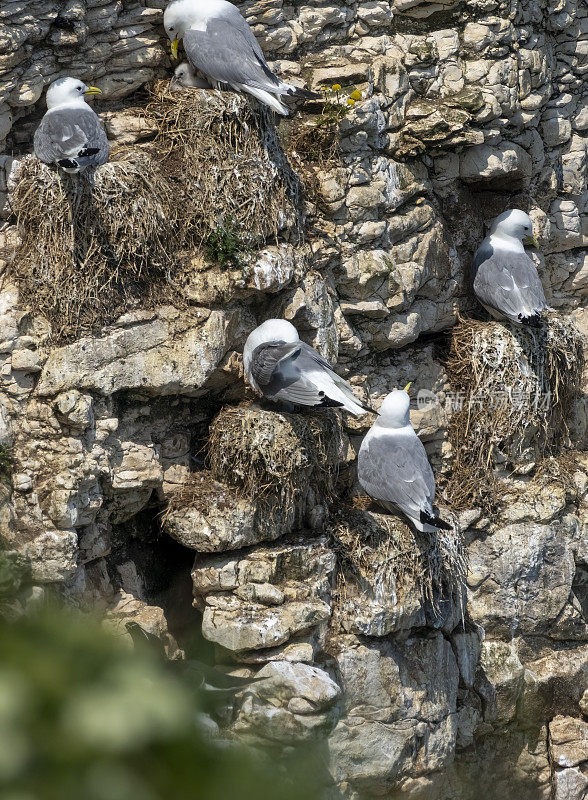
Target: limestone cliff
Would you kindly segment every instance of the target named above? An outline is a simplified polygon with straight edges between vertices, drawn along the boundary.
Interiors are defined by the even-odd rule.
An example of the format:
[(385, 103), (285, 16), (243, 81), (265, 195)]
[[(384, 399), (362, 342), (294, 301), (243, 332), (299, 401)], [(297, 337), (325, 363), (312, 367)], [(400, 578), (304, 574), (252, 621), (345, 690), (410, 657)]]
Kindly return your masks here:
[[(338, 84), (363, 95), (342, 117), (335, 142), (317, 135), (320, 102), (274, 128), (274, 122), (247, 101), (221, 96), (218, 114), (252, 114), (251, 132), (268, 175), (284, 177), (284, 214), (227, 267), (193, 242), (181, 264), (187, 270), (163, 303), (133, 295), (124, 312), (68, 337), (55, 337), (55, 319), (39, 313), (34, 290), (14, 267), (23, 230), (16, 226), (14, 191), (43, 106), (42, 91), (57, 76), (69, 73), (103, 88), (102, 112), (113, 146), (149, 153), (157, 133), (146, 85), (171, 73), (161, 22), (163, 0), (7, 0), (0, 10), (0, 267), (0, 404), (1, 534), (3, 542), (26, 556), (35, 588), (21, 603), (55, 587), (74, 605), (101, 609), (112, 621), (134, 618), (174, 648), (189, 631), (201, 630), (219, 662), (267, 678), (242, 695), (223, 723), (228, 734), (271, 747), (316, 740), (329, 762), (334, 796), (357, 798), (580, 800), (588, 789), (586, 676), (588, 671), (586, 506), (588, 463), (584, 451), (588, 421), (585, 396), (568, 397), (548, 452), (545, 429), (535, 419), (522, 442), (497, 440), (485, 465), (496, 481), (493, 494), (453, 504), (459, 552), (440, 546), (437, 562), (401, 522), (365, 507), (355, 485), (354, 458), (368, 423), (330, 413), (298, 422), (248, 405), (240, 354), (246, 335), (267, 316), (285, 316), (376, 407), (388, 391), (411, 380), (423, 400), (411, 413), (448, 501), (456, 452), (456, 413), (467, 394), (451, 366), (462, 318), (478, 313), (468, 285), (469, 264), (489, 218), (511, 206), (529, 210), (542, 246), (535, 258), (550, 305), (570, 324), (587, 333), (588, 243), (586, 36), (588, 10), (579, 0), (384, 1), (304, 4), (267, 0), (238, 3), (277, 71), (316, 90)], [(509, 332), (491, 350), (533, 373), (532, 344)], [(268, 444), (279, 439), (295, 457), (285, 473)], [(560, 373), (582, 370), (574, 345), (559, 363)], [(250, 462), (253, 477), (267, 476), (267, 493), (257, 498), (246, 473)], [(455, 579), (463, 556), (468, 562), (467, 587)], [(164, 178), (182, 183), (170, 160)], [(195, 92), (193, 103), (206, 103), (206, 93)]]

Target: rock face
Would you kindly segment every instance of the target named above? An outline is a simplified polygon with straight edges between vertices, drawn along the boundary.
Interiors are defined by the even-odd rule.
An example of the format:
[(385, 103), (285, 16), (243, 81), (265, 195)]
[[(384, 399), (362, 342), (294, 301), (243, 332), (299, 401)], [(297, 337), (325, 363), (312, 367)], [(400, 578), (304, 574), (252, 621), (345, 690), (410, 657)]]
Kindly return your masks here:
[[(339, 84), (345, 112), (332, 141), (319, 137), (320, 103), (277, 125), (282, 144), (306, 191), (289, 199), (307, 228), (302, 237), (288, 219), (279, 221), (276, 236), (256, 243), (246, 259), (223, 262), (202, 252), (176, 254), (189, 270), (178, 304), (122, 308), (117, 322), (56, 346), (49, 322), (21, 300), (11, 260), (19, 239), (11, 204), (17, 165), (44, 110), (43, 89), (60, 75), (72, 74), (103, 89), (102, 110), (111, 144), (133, 148), (156, 133), (136, 105), (147, 102), (135, 90), (170, 74), (160, 2), (83, 0), (66, 4), (5, 2), (0, 14), (0, 220), (0, 538), (27, 560), (33, 591), (19, 599), (24, 608), (52, 584), (74, 605), (102, 610), (112, 626), (131, 619), (161, 638), (172, 656), (178, 648), (167, 622), (178, 609), (211, 642), (218, 660), (263, 679), (241, 694), (221, 726), (256, 746), (286, 747), (297, 742), (321, 743), (336, 793), (351, 800), (380, 797), (419, 800), (582, 800), (588, 790), (588, 552), (586, 530), (588, 400), (572, 397), (566, 409), (572, 455), (538, 463), (528, 456), (525, 466), (497, 459), (495, 505), (455, 509), (455, 537), (438, 549), (407, 535), (403, 521), (364, 507), (355, 482), (354, 457), (373, 417), (341, 418), (304, 438), (287, 430), (289, 415), (253, 404), (245, 389), (240, 352), (248, 332), (269, 316), (284, 316), (351, 382), (358, 397), (376, 409), (390, 389), (414, 381), (413, 423), (425, 443), (443, 499), (443, 482), (453, 466), (449, 430), (460, 400), (446, 370), (447, 336), (459, 317), (477, 309), (468, 287), (471, 258), (490, 218), (512, 206), (529, 210), (542, 249), (534, 257), (550, 305), (588, 333), (588, 211), (586, 137), (585, 37), (588, 11), (577, 1), (538, 2), (394, 0), (333, 4), (238, 3), (277, 71), (316, 90)], [(272, 455), (248, 474), (243, 430), (258, 432), (254, 450)], [(246, 427), (228, 430), (223, 448), (214, 426), (228, 404)], [(468, 561), (467, 581), (457, 581), (463, 555)], [(356, 88), (362, 98), (348, 107), (345, 98)], [(308, 440), (322, 443), (321, 458), (309, 449)], [(275, 167), (265, 142), (266, 173)], [(284, 452), (294, 459), (282, 473)]]

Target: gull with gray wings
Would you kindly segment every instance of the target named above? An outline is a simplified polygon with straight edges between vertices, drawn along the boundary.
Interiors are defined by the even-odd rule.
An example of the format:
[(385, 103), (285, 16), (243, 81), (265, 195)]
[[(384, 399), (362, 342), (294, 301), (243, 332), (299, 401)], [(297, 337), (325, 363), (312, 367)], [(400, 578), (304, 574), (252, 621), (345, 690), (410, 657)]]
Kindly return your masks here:
[(358, 479), (363, 488), (380, 506), (390, 511), (401, 510), (418, 531), (433, 532), (439, 528), (448, 530), (452, 527), (440, 518), (434, 506), (435, 488), (435, 479), (423, 445), (413, 429), (410, 420), (410, 399), (408, 393), (409, 384), (404, 390), (394, 390), (384, 399), (377, 419), (363, 440), (358, 457)]
[(333, 371), (329, 363), (312, 347), (300, 340), (295, 327), (286, 320), (272, 319), (263, 323), (249, 335), (244, 348), (244, 367), (247, 378), (252, 387), (272, 401), (311, 407), (337, 407), (345, 409), (355, 415), (361, 415), (371, 410), (356, 398), (350, 385)]
[(315, 94), (285, 82), (273, 74), (256, 39), (247, 22), (237, 8), (226, 0), (172, 0), (164, 11), (164, 27), (172, 45), (172, 56), (177, 57), (179, 41), (182, 41), (190, 65), (204, 75), (216, 89), (227, 85), (236, 91), (247, 92), (278, 113), (287, 116), (290, 111), (281, 98), (289, 98), (301, 100), (316, 98)]
[(518, 324), (538, 325), (543, 311), (548, 308), (541, 282), (533, 261), (524, 249), (524, 243), (537, 247), (537, 242), (533, 235), (532, 222), (526, 213), (516, 208), (505, 212), (494, 220), (490, 233), (475, 253), (473, 265), (473, 289), (478, 299), (494, 318), (507, 319)]
[(46, 164), (55, 164), (68, 173), (77, 173), (89, 167), (95, 167), (103, 164), (108, 160), (109, 148), (107, 137), (103, 127), (96, 113), (87, 104), (84, 98), (101, 92), (96, 87), (88, 86), (78, 79), (66, 77), (53, 82), (47, 92), (46, 100), (48, 109), (34, 135), (34, 150), (37, 157)]

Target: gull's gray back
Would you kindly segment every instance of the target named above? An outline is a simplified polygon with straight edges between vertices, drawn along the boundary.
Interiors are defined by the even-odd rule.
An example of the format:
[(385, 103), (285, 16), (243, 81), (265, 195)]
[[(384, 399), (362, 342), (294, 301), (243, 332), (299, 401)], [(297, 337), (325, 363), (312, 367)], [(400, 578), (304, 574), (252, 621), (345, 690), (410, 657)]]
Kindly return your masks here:
[[(66, 108), (48, 112), (43, 118), (34, 136), (34, 147), (35, 153), (40, 160), (46, 163), (53, 163), (66, 158), (76, 159), (81, 167), (101, 165), (108, 160), (109, 148), (108, 141), (104, 130), (97, 115), (89, 108)], [(98, 152), (86, 157), (78, 157), (78, 153), (86, 147), (98, 148)]]
[(485, 241), (475, 254), (473, 268), (474, 273), (473, 286), (475, 294), (486, 307), (496, 310), (511, 319), (520, 321), (521, 316), (525, 317), (545, 309), (547, 305), (541, 281), (531, 258), (525, 253), (509, 252), (501, 250), (494, 250), (489, 241)]
[(234, 6), (229, 6), (222, 18), (211, 19), (208, 23), (205, 31), (189, 30), (184, 34), (183, 42), (186, 53), (193, 66), (215, 81), (232, 85), (237, 84), (245, 85), (264, 90), (273, 89), (280, 84), (279, 79), (274, 76), (268, 66), (260, 46), (245, 20)]
[(377, 500), (396, 506), (412, 517), (418, 519), (422, 510), (431, 512), (435, 493), (435, 480), (423, 445), (414, 432), (410, 433), (386, 431), (383, 436), (374, 434), (371, 430), (362, 443), (358, 459), (358, 475), (360, 483), (370, 496)]

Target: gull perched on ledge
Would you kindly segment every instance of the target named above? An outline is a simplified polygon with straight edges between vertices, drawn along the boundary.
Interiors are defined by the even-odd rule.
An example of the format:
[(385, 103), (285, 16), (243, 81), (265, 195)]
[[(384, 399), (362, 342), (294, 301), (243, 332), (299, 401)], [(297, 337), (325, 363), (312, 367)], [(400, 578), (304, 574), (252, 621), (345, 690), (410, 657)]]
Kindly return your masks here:
[(247, 378), (251, 386), (272, 401), (315, 407), (340, 407), (357, 416), (372, 411), (356, 398), (350, 385), (333, 371), (330, 365), (315, 349), (300, 340), (295, 327), (286, 320), (270, 319), (258, 327), (249, 335), (244, 348), (244, 367)]
[(34, 150), (37, 157), (46, 164), (56, 164), (68, 173), (76, 173), (88, 167), (94, 167), (103, 164), (108, 160), (109, 150), (107, 136), (97, 115), (85, 102), (85, 96), (101, 93), (99, 89), (86, 85), (80, 80), (65, 76), (53, 82), (47, 92), (46, 100), (48, 109), (34, 135)]
[(287, 116), (290, 110), (280, 101), (283, 96), (301, 99), (310, 99), (318, 97), (313, 93), (286, 83), (272, 73), (266, 61), (260, 46), (246, 21), (237, 8), (226, 0), (172, 0), (164, 11), (164, 26), (171, 43), (172, 56), (177, 57), (179, 40), (183, 40), (184, 48), (191, 66), (207, 77), (215, 88), (221, 88), (224, 83), (235, 90), (249, 93), (281, 115)]
[(475, 253), (473, 265), (473, 289), (478, 299), (494, 318), (501, 319), (505, 318), (515, 323), (537, 326), (541, 318), (541, 312), (547, 308), (543, 287), (532, 259), (525, 252), (523, 244), (538, 246), (535, 238), (532, 234), (532, 221), (523, 210), (514, 209), (505, 212), (497, 217), (493, 222), (490, 233)]
[(410, 400), (408, 393), (409, 384), (404, 390), (394, 390), (384, 399), (377, 419), (363, 440), (358, 457), (358, 479), (365, 491), (380, 505), (388, 510), (400, 510), (406, 515), (418, 531), (433, 532), (439, 528), (448, 530), (452, 527), (440, 518), (433, 505), (436, 487), (434, 476), (423, 445), (412, 427), (409, 414)]

